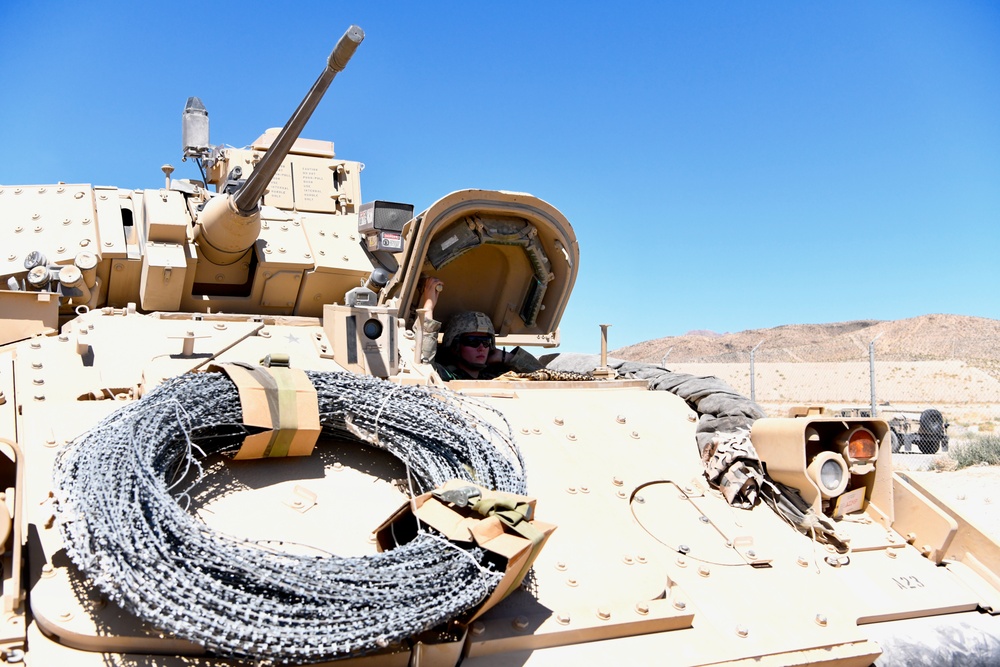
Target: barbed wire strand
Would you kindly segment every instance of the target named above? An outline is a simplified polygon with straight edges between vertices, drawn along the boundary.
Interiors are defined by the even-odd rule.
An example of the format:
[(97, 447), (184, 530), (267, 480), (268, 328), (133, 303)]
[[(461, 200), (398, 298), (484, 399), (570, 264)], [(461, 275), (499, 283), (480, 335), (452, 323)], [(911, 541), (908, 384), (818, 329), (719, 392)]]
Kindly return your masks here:
[[(483, 601), (497, 584), (502, 574), (491, 569), (482, 550), (460, 548), (423, 528), (413, 540), (381, 553), (357, 557), (293, 555), (213, 530), (189, 512), (190, 492), (205, 474), (201, 458), (236, 452), (245, 434), (237, 389), (223, 373), (198, 373), (177, 377), (109, 416), (59, 453), (54, 469), (58, 523), (71, 560), (109, 598), (134, 615), (160, 629), (202, 645), (210, 654), (241, 659), (267, 659), (280, 664), (312, 662), (368, 653), (405, 640), (453, 618)], [(307, 373), (317, 390), (321, 425), (325, 436), (382, 448), (403, 461), (412, 472), (416, 493), (428, 491), (451, 479), (464, 479), (498, 491), (526, 493), (524, 463), (505, 417), (486, 405), (443, 389), (405, 386), (347, 373)]]

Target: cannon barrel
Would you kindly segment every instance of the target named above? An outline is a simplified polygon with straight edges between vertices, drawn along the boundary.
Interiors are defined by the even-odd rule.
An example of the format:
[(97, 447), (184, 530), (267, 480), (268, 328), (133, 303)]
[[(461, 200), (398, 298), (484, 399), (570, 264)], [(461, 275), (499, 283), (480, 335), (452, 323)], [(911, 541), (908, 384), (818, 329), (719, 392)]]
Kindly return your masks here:
[(327, 66), (276, 138), (243, 186), (234, 195), (214, 197), (207, 202), (199, 217), (194, 236), (203, 257), (220, 266), (231, 264), (239, 260), (256, 241), (260, 231), (260, 219), (259, 202), (269, 184), (337, 73), (341, 72), (365, 36), (360, 26), (351, 26), (338, 41), (327, 61)]
[(320, 75), (309, 92), (287, 122), (261, 161), (242, 187), (234, 196), (234, 202), (238, 211), (245, 214), (255, 210), (262, 195), (331, 83), (337, 74), (344, 69), (364, 37), (364, 31), (359, 27), (353, 24), (342, 36), (329, 56), (326, 67)]

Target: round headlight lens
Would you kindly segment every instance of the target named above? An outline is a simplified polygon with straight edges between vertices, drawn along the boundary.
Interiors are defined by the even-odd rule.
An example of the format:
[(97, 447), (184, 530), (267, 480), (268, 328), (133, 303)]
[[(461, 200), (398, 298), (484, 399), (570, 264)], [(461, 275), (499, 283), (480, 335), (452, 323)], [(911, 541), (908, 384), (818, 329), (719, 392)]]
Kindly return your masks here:
[(840, 486), (843, 479), (843, 474), (844, 470), (842, 465), (833, 460), (828, 459), (822, 463), (820, 474), (820, 480), (823, 486), (829, 491), (834, 491)]

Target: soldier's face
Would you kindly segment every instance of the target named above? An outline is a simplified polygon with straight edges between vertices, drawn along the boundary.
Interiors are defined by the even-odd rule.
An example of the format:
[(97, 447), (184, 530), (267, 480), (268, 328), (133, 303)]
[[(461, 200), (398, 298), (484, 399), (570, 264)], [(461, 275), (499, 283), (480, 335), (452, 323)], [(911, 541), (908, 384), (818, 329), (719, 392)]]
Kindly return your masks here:
[(487, 359), (491, 348), (489, 336), (480, 335), (476, 336), (470, 335), (463, 335), (459, 341), (459, 353), (461, 358), (465, 363), (474, 368), (481, 368), (486, 366)]

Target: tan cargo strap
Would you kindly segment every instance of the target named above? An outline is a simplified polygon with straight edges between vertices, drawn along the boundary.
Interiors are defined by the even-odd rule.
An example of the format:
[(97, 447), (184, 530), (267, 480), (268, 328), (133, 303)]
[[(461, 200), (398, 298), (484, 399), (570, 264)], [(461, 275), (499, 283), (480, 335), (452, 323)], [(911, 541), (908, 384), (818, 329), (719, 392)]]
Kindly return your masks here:
[(321, 431), (316, 390), (302, 369), (275, 366), (272, 359), (270, 368), (237, 362), (216, 365), (210, 368), (225, 372), (237, 386), (245, 425), (266, 430), (248, 435), (234, 458), (243, 459), (296, 456), (307, 456), (311, 454)]
[(485, 517), (495, 516), (506, 526), (531, 542), (531, 552), (521, 569), (517, 574), (515, 582), (503, 597), (509, 596), (518, 587), (530, 570), (533, 563), (541, 549), (546, 537), (543, 532), (531, 524), (528, 517), (532, 509), (527, 502), (512, 501), (487, 494), (472, 504), (472, 509)]

